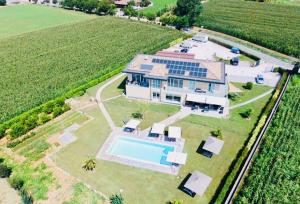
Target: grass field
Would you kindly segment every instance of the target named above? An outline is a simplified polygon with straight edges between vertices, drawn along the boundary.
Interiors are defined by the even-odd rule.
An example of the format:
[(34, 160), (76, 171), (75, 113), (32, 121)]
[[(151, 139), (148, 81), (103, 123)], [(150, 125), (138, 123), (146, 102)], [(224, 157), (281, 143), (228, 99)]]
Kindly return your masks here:
[(300, 44), (295, 42), (300, 42), (300, 10), (298, 6), (294, 6), (282, 4), (275, 4), (256, 2), (251, 1), (231, 0), (224, 1), (222, 0), (210, 0), (204, 4), (204, 10), (199, 19), (198, 24), (212, 30), (214, 30), (228, 34), (263, 46), (277, 51), (286, 54), (299, 58), (300, 54)]
[(153, 4), (153, 6), (146, 8), (141, 10), (141, 12), (150, 13), (155, 13), (165, 8), (166, 7), (175, 6), (177, 1), (178, 0), (151, 0)]
[(272, 89), (271, 87), (267, 86), (254, 84), (252, 90), (248, 90), (244, 88), (245, 83), (232, 83), (234, 86), (241, 90), (241, 92), (237, 92), (238, 96), (235, 100), (230, 100), (230, 105), (235, 105), (241, 103), (242, 103), (251, 99), (268, 91)]
[(71, 25), (60, 26), (9, 38), (0, 40), (0, 62), (1, 60), (0, 72), (5, 74), (1, 74), (0, 89), (4, 91), (0, 91), (0, 123), (12, 117), (40, 104), (63, 94), (67, 91), (102, 75), (109, 70), (116, 68), (129, 62), (130, 59), (138, 53), (151, 52), (160, 49), (183, 34), (177, 31), (157, 26), (111, 17), (98, 17), (98, 18)]
[(299, 164), (300, 158), (300, 130), (300, 122), (299, 124), (300, 116), (299, 94), (300, 88), (300, 76), (294, 76), (288, 87), (288, 89), (284, 96), (277, 112), (264, 136), (260, 147), (254, 159), (243, 184), (234, 202), (238, 204), (251, 203), (299, 203), (300, 197), (300, 190), (299, 186), (300, 174)]
[(87, 15), (80, 12), (75, 12), (62, 9), (44, 6), (34, 5), (19, 5), (15, 6), (12, 6), (0, 8), (0, 38), (4, 38), (24, 33), (56, 26), (64, 24), (68, 24), (90, 19), (96, 17), (91, 15)]

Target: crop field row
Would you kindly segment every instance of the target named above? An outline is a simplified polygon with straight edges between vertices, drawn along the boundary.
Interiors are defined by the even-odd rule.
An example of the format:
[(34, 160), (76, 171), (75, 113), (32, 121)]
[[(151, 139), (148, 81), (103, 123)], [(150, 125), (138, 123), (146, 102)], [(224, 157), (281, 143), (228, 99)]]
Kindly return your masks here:
[(300, 11), (299, 7), (286, 5), (262, 3), (249, 1), (233, 0), (229, 0), (225, 1), (221, 0), (211, 0), (204, 4), (204, 11), (201, 15), (198, 21), (198, 24), (210, 29), (225, 33), (263, 46), (280, 52), (286, 54), (296, 57), (300, 57)]
[(125, 64), (138, 53), (150, 52), (162, 48), (172, 41), (184, 35), (177, 31), (157, 26), (110, 17), (99, 17), (92, 20), (88, 20), (81, 23), (60, 26), (9, 38), (9, 40), (0, 40), (0, 71), (1, 75), (0, 86), (0, 123), (14, 116), (56, 97), (61, 95), (67, 91), (102, 75), (109, 70)]
[(245, 180), (244, 184), (236, 198), (235, 203), (299, 203), (300, 197), (300, 189), (299, 185), (300, 175), (300, 147), (300, 106), (299, 102), (300, 98), (300, 77), (295, 76), (290, 84), (286, 93), (283, 98), (278, 111), (275, 116), (262, 142), (259, 152), (254, 160), (253, 165), (250, 169), (249, 173)]

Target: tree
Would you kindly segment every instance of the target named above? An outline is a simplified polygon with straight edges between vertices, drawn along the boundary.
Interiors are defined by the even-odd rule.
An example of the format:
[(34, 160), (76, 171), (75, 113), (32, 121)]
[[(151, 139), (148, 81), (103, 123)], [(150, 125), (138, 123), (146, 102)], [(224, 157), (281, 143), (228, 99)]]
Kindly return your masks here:
[(0, 6), (5, 6), (6, 4), (6, 0), (0, 0)]
[(251, 82), (247, 82), (243, 87), (248, 90), (251, 90), (253, 87), (253, 83)]
[(218, 130), (211, 131), (212, 136), (216, 137), (220, 137), (221, 139), (222, 135), (222, 132), (220, 128), (216, 129)]
[(110, 198), (110, 200), (111, 204), (123, 204), (124, 199), (123, 198), (121, 194), (117, 195), (116, 193), (114, 196), (113, 194)]
[(249, 108), (244, 111), (245, 112), (240, 113), (240, 115), (244, 118), (245, 118), (249, 119), (253, 111), (251, 108)]
[(160, 22), (165, 25), (176, 25), (177, 21), (177, 19), (178, 17), (170, 12), (166, 12), (168, 13), (164, 13), (160, 18)]
[(128, 6), (126, 6), (123, 10), (124, 14), (128, 16), (138, 16), (138, 12), (134, 9), (132, 5), (128, 4)]
[(135, 112), (131, 114), (133, 118), (138, 119), (143, 119), (143, 115), (140, 111), (136, 111), (138, 112)]
[(188, 17), (186, 16), (182, 16), (184, 17), (177, 17), (175, 24), (176, 28), (179, 29), (186, 27), (189, 25)]
[(201, 0), (178, 0), (174, 11), (175, 15), (183, 17), (185, 16), (188, 18), (188, 22), (189, 26), (192, 26), (195, 22), (197, 17), (199, 16), (203, 9), (203, 7), (200, 1)]
[(65, 8), (73, 9), (75, 5), (75, 4), (74, 0), (63, 0), (61, 3), (62, 7)]
[(108, 0), (102, 0), (100, 1), (99, 2), (97, 7), (97, 11), (96, 11), (98, 15), (114, 15), (116, 11), (115, 12), (116, 7), (114, 3), (112, 1)]
[(83, 166), (83, 170), (84, 169), (87, 171), (93, 171), (96, 167), (96, 163), (95, 159), (89, 159), (86, 161), (85, 162)]
[(152, 21), (156, 19), (156, 15), (153, 13), (145, 13), (144, 16), (150, 21)]
[(11, 175), (12, 171), (12, 168), (11, 168), (6, 165), (1, 163), (0, 166), (0, 178), (7, 178)]

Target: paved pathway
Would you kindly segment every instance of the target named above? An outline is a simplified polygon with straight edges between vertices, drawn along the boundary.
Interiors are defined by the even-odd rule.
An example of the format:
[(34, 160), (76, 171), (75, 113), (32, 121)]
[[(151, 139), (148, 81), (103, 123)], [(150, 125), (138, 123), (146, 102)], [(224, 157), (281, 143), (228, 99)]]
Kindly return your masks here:
[(251, 103), (264, 97), (267, 96), (267, 95), (272, 93), (274, 89), (272, 89), (264, 93), (249, 100), (242, 103), (237, 104), (230, 107), (229, 108), (229, 109), (233, 109), (238, 108), (242, 106), (244, 106)]
[(107, 82), (97, 90), (96, 97), (98, 105), (100, 109), (103, 114), (109, 125), (112, 130), (116, 130), (116, 126), (113, 121), (111, 117), (105, 107), (101, 98), (101, 95), (104, 89), (119, 79), (125, 75), (126, 74), (122, 73), (114, 77)]
[(248, 53), (261, 59), (266, 62), (274, 63), (275, 64), (285, 69), (293, 69), (293, 65), (292, 64), (279, 59), (271, 56), (262, 52), (248, 47), (236, 42), (234, 42), (230, 40), (215, 36), (215, 35), (208, 34), (206, 33), (209, 37), (211, 39), (213, 39), (219, 42), (229, 45), (233, 47), (237, 47), (238, 48), (242, 51), (246, 53)]

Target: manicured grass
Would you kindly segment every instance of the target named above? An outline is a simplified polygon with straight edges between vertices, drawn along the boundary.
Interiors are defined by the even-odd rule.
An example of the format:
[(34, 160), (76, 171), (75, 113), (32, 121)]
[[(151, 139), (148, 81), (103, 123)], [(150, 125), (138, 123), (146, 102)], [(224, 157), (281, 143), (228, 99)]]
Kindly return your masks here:
[(252, 64), (256, 62), (255, 60), (245, 55), (241, 55), (238, 57), (240, 60), (241, 61), (246, 61), (252, 63)]
[(230, 100), (230, 104), (231, 106), (234, 105), (247, 101), (270, 90), (272, 89), (271, 87), (263, 85), (260, 85), (254, 84), (252, 89), (250, 90), (248, 90), (243, 87), (246, 84), (242, 83), (232, 83), (235, 87), (239, 88), (242, 92), (238, 92), (238, 97), (234, 100)]
[[(245, 141), (254, 125), (262, 108), (269, 98), (266, 97), (246, 106), (232, 111), (230, 119), (219, 119), (207, 117), (195, 116), (190, 116), (175, 123), (183, 128), (183, 136), (186, 140), (184, 151), (188, 152), (188, 157), (187, 164), (180, 169), (179, 177), (155, 172), (148, 170), (141, 169), (102, 160), (97, 160), (96, 170), (92, 173), (87, 172), (82, 169), (82, 164), (87, 158), (94, 157), (109, 134), (110, 129), (103, 116), (97, 107), (92, 107), (85, 111), (95, 118), (77, 131), (75, 134), (79, 139), (61, 150), (54, 158), (55, 162), (64, 169), (96, 189), (108, 195), (119, 193), (122, 188), (126, 203), (141, 203), (145, 204), (162, 203), (175, 199), (183, 201), (183, 203), (196, 204), (208, 203), (214, 194), (216, 189), (227, 170), (230, 164)], [(177, 189), (179, 185), (186, 175), (195, 170), (199, 170), (214, 178), (204, 197), (198, 197), (192, 198)], [(217, 128), (221, 128), (225, 144), (219, 156), (215, 156), (210, 159), (201, 155), (196, 152), (201, 142), (209, 136), (211, 131)], [(250, 120), (242, 119), (239, 113), (250, 107), (254, 109), (253, 114)]]
[(143, 119), (141, 125), (140, 123), (140, 128), (143, 129), (150, 127), (154, 122), (158, 122), (174, 114), (180, 110), (180, 106), (161, 104), (157, 104), (148, 102), (133, 100), (128, 99), (123, 96), (106, 102), (104, 104), (116, 125), (122, 127), (126, 121), (127, 121), (131, 118), (131, 114), (137, 112), (141, 112), (143, 115)]
[(169, 7), (177, 5), (176, 4), (177, 0), (150, 0), (153, 2), (153, 6), (146, 8), (142, 10), (141, 11), (141, 12), (150, 13), (154, 13), (154, 14), (159, 11), (165, 8), (165, 7)]
[(83, 183), (78, 183), (73, 186), (73, 192), (72, 196), (69, 200), (64, 202), (64, 204), (84, 204), (82, 203), (91, 204), (89, 203), (98, 204), (102, 204), (104, 203), (104, 199), (102, 197), (95, 193), (84, 185)]
[(125, 76), (111, 84), (110, 86), (106, 87), (107, 88), (103, 90), (101, 97), (102, 100), (110, 99), (110, 98), (122, 95), (124, 93), (125, 85), (125, 80), (127, 76)]
[(68, 11), (63, 9), (44, 6), (36, 5), (18, 5), (16, 6), (12, 6), (0, 8), (0, 38), (12, 36), (24, 33), (56, 26), (64, 24), (74, 23), (77, 22), (93, 18), (96, 17), (92, 15), (87, 15), (81, 12)]
[(70, 25), (59, 26), (25, 34), (0, 40), (0, 59), (1, 63), (0, 70), (1, 75), (0, 88), (0, 123), (9, 119), (21, 113), (59, 96), (93, 79), (98, 78), (104, 74), (115, 69), (127, 63), (138, 53), (150, 53), (168, 46), (170, 42), (184, 35), (181, 32), (155, 25), (136, 22), (118, 18), (105, 16)]

